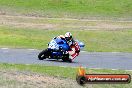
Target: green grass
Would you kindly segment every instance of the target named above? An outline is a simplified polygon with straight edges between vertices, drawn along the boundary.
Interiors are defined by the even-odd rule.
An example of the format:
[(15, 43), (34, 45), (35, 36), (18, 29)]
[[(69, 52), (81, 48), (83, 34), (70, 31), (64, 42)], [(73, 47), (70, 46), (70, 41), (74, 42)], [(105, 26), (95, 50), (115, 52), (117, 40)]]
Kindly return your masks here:
[(132, 10), (132, 1), (130, 0), (11, 0), (13, 1), (7, 0), (0, 0), (0, 6), (2, 10), (3, 11), (7, 11), (13, 13), (18, 13), (27, 15), (30, 14), (39, 16), (54, 17), (72, 17), (83, 18), (87, 18), (89, 16), (104, 16), (108, 17), (110, 16), (119, 17), (130, 16), (131, 18)]
[(21, 71), (35, 72), (44, 74), (58, 77), (71, 78), (72, 80), (75, 76), (76, 78), (76, 75), (77, 69), (69, 67), (67, 68), (55, 66), (51, 66), (37, 65), (30, 65), (16, 64), (10, 64), (2, 63), (4, 64), (0, 64), (0, 70), (12, 70), (16, 71), (14, 70), (18, 71), (16, 70)]
[(48, 43), (52, 38), (61, 34), (65, 34), (66, 31), (70, 31), (76, 39), (78, 39), (85, 43), (85, 45), (86, 45), (84, 50), (91, 52), (132, 52), (132, 45), (131, 47), (132, 41), (132, 30), (121, 30), (117, 31), (99, 30), (94, 31), (82, 30), (50, 30), (32, 29), (27, 29), (8, 27), (1, 26), (0, 29), (0, 47), (4, 47), (19, 48), (31, 48), (42, 49), (47, 48), (47, 45)]
[[(76, 77), (77, 71), (78, 73), (78, 68), (66, 67), (53, 66), (39, 65), (30, 65), (18, 64), (14, 64), (0, 63), (0, 70), (10, 70), (14, 71), (12, 70), (17, 71), (17, 70), (20, 71), (24, 71), (35, 72), (43, 74), (45, 74), (53, 76), (66, 78), (75, 79)], [(132, 74), (132, 72), (130, 71), (118, 70), (102, 69), (90, 69), (86, 68), (86, 73), (91, 74), (109, 74), (107, 73), (114, 74)]]
[[(1, 62), (0, 66), (0, 70), (9, 71), (24, 71), (33, 72), (41, 74), (45, 74), (51, 76), (59, 77), (64, 78), (69, 78), (75, 80), (77, 72), (78, 72), (78, 68), (64, 67), (52, 66), (36, 65), (31, 65), (15, 64), (7, 64), (3, 63), (3, 65)], [(97, 74), (128, 74), (132, 75), (132, 72), (131, 71), (117, 70), (101, 69), (91, 69), (87, 68), (86, 71), (87, 74), (94, 74), (92, 73)], [(105, 87), (110, 88), (130, 88), (132, 87), (132, 83), (128, 84), (96, 84), (92, 85), (92, 88), (107, 88)], [(87, 85), (89, 86), (92, 84)]]

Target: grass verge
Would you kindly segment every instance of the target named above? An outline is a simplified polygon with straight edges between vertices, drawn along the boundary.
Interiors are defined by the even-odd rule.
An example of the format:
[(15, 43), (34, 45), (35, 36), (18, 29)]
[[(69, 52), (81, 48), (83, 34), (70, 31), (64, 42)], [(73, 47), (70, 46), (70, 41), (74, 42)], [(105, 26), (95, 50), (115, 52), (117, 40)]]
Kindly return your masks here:
[[(8, 64), (4, 63), (2, 64), (1, 62), (0, 66), (0, 70), (15, 71), (25, 71), (38, 73), (43, 74), (45, 74), (58, 77), (68, 78), (72, 79), (76, 80), (75, 79), (77, 72), (78, 69), (77, 68), (65, 67), (52, 66), (36, 65), (31, 65), (15, 64)], [(96, 74), (128, 74), (132, 75), (132, 71), (117, 70), (101, 69), (87, 69), (89, 68), (86, 69), (87, 73), (91, 74), (95, 73)], [(105, 87), (112, 88), (130, 88), (132, 87), (132, 83), (128, 84), (101, 84), (97, 85), (97, 84), (92, 85), (92, 88), (107, 88)]]
[(52, 17), (72, 17), (83, 18), (87, 18), (89, 16), (107, 16), (105, 17), (112, 16), (118, 16), (116, 17), (125, 16), (131, 16), (132, 12), (132, 1), (130, 0), (107, 0), (109, 1), (103, 0), (84, 0), (50, 0), (16, 0), (11, 0), (13, 1), (7, 0), (0, 0), (0, 5), (1, 11), (9, 13), (13, 13), (29, 15), (43, 16)]
[(80, 40), (85, 43), (86, 47), (85, 48), (86, 51), (93, 52), (132, 52), (132, 45), (131, 47), (132, 41), (132, 30), (120, 30), (116, 31), (102, 30), (67, 30), (42, 30), (32, 29), (16, 28), (1, 26), (0, 27), (0, 47), (4, 47), (21, 48), (33, 48), (42, 49), (47, 48), (47, 45), (48, 43), (52, 38), (61, 34), (65, 34), (65, 32), (70, 31), (73, 35), (76, 38)]

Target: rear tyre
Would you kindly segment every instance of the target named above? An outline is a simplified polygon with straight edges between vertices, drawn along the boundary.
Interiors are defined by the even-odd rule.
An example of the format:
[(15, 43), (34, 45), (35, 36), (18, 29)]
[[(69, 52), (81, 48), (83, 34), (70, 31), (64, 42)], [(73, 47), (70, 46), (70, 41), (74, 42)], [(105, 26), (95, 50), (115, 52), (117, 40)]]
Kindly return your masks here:
[(67, 61), (67, 58), (64, 58), (62, 59), (64, 63), (65, 62)]
[(69, 54), (64, 54), (63, 56), (65, 57), (62, 58), (63, 62), (67, 62), (69, 58)]
[(48, 49), (44, 50), (41, 52), (40, 52), (38, 56), (39, 60), (41, 60), (46, 59), (45, 55), (46, 55), (47, 50)]
[(72, 59), (65, 58), (61, 59), (64, 61), (62, 62), (68, 62), (72, 63)]
[(69, 59), (68, 62), (72, 63), (72, 59)]

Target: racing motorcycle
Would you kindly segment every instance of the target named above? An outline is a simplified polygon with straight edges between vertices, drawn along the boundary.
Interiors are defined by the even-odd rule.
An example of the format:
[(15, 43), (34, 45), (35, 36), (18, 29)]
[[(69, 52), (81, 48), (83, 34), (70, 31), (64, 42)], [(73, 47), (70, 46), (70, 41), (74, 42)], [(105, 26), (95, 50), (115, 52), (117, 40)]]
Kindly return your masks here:
[[(38, 57), (40, 61), (41, 60), (46, 59), (46, 58), (51, 59), (57, 59), (55, 60), (61, 59), (66, 62), (67, 61), (72, 62), (71, 58), (70, 60), (69, 58), (69, 54), (67, 53), (66, 52), (70, 50), (70, 47), (65, 39), (56, 37), (54, 38), (49, 42), (48, 47), (48, 48), (39, 53)], [(85, 46), (84, 43), (77, 40), (76, 41), (77, 44), (75, 45), (78, 45), (79, 49), (80, 52), (80, 48), (81, 49)]]

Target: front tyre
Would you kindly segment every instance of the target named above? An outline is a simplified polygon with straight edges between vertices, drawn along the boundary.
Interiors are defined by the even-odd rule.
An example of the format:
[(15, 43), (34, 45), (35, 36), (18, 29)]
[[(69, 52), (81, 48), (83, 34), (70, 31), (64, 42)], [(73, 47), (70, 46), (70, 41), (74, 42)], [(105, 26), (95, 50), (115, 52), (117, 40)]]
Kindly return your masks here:
[(40, 52), (38, 56), (39, 60), (41, 60), (46, 59), (45, 55), (46, 55), (47, 50), (48, 49), (44, 50), (41, 52)]

